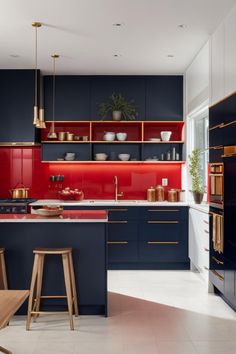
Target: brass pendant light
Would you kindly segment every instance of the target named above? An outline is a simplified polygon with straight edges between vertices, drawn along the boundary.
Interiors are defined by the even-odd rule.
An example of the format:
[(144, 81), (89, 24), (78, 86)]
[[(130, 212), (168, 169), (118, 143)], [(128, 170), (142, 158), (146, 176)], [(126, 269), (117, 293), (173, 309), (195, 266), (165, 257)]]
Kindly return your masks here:
[(47, 136), (50, 139), (55, 139), (57, 138), (57, 134), (55, 131), (55, 83), (56, 65), (56, 59), (60, 58), (58, 54), (54, 54), (50, 56), (53, 58), (53, 89), (52, 106), (52, 121), (51, 125), (50, 130)]
[(34, 115), (33, 124), (38, 128), (46, 128), (46, 126), (44, 120), (44, 115), (43, 115), (39, 113), (38, 102), (38, 70), (37, 66), (38, 56), (38, 46), (37, 29), (41, 27), (42, 25), (42, 23), (38, 22), (32, 22), (32, 27), (36, 28), (35, 29), (35, 94), (34, 111)]
[(43, 95), (43, 78), (41, 75), (40, 82), (40, 98), (39, 115), (39, 120), (37, 124), (36, 123), (36, 128), (45, 129), (46, 127), (44, 116), (44, 111), (43, 98), (44, 100)]

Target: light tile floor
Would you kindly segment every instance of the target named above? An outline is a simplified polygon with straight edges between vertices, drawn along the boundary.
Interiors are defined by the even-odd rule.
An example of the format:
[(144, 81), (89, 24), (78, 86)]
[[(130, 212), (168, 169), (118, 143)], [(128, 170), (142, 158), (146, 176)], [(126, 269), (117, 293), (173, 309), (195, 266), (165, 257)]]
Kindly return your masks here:
[(14, 354), (116, 354), (227, 354), (236, 354), (236, 313), (225, 304), (220, 297), (207, 293), (205, 285), (197, 273), (193, 273), (189, 271), (109, 271), (109, 317), (105, 318), (97, 316), (83, 316), (75, 320), (76, 328), (75, 332), (68, 330), (68, 320), (66, 315), (42, 316), (37, 322), (32, 324), (32, 331), (25, 332), (25, 318), (17, 316), (11, 321), (10, 326), (0, 332), (0, 344), (12, 350)]

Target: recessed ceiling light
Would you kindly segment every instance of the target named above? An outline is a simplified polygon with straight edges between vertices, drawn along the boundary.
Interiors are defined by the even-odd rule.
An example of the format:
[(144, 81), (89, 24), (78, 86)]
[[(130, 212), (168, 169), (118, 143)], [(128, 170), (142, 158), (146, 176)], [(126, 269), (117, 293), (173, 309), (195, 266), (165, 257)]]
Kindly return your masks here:
[(19, 58), (20, 56), (16, 54), (10, 54), (10, 57), (15, 58)]
[(121, 57), (123, 55), (119, 54), (113, 54), (114, 57)]
[(125, 24), (123, 23), (113, 23), (113, 26), (116, 27), (121, 27)]
[(170, 58), (174, 58), (174, 55), (172, 54), (168, 54), (167, 57)]
[(187, 27), (187, 25), (185, 24), (180, 24), (179, 23), (178, 28), (182, 29), (186, 29)]

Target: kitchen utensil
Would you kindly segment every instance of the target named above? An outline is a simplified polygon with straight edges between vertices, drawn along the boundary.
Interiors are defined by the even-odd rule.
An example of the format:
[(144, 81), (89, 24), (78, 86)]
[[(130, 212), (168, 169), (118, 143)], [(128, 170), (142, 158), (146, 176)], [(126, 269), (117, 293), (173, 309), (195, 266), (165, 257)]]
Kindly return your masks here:
[(59, 132), (58, 135), (58, 140), (61, 141), (65, 141), (66, 139), (66, 132)]
[(157, 185), (156, 188), (156, 201), (160, 202), (164, 201), (164, 189), (162, 185)]
[(130, 154), (126, 154), (122, 153), (124, 154), (119, 154), (118, 156), (120, 160), (124, 161), (128, 161), (130, 158)]
[(117, 140), (120, 141), (125, 141), (127, 138), (127, 133), (123, 132), (118, 132), (120, 133), (116, 133)]
[(168, 192), (168, 202), (177, 202), (178, 200), (178, 193), (176, 189), (170, 189)]
[(10, 194), (11, 194), (12, 198), (16, 199), (20, 198), (23, 199), (28, 198), (28, 194), (29, 188), (26, 188), (23, 184), (19, 184), (15, 186), (15, 188), (9, 190)]
[(106, 153), (96, 153), (95, 156), (95, 160), (98, 161), (103, 161), (107, 160), (108, 156)]
[(163, 131), (160, 133), (162, 141), (169, 141), (172, 134), (172, 132), (170, 131)]
[(72, 133), (67, 132), (66, 135), (66, 140), (69, 141), (73, 141), (74, 137), (74, 134)]
[(155, 199), (156, 192), (155, 188), (151, 186), (151, 187), (147, 189), (147, 200), (150, 202), (155, 202), (156, 198)]
[(115, 133), (113, 132), (104, 132), (103, 140), (108, 141), (114, 141), (115, 139)]

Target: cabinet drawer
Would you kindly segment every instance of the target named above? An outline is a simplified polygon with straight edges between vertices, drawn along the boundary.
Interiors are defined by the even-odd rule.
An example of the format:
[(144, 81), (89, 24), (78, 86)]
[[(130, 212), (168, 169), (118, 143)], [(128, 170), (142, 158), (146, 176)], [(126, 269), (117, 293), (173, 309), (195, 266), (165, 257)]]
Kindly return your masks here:
[(210, 259), (210, 269), (215, 270), (223, 277), (224, 277), (224, 270), (225, 268), (223, 256), (219, 254), (216, 252), (211, 252)]
[(123, 241), (121, 240), (129, 241), (134, 240), (132, 241), (137, 241), (137, 234), (138, 226), (136, 221), (118, 220), (109, 220), (108, 225), (108, 240), (111, 241)]
[(161, 221), (152, 220), (148, 221), (143, 221), (140, 226), (139, 233), (139, 240), (156, 241), (179, 241), (181, 237), (181, 230), (180, 226), (179, 221)]
[(187, 251), (187, 245), (179, 243), (178, 241), (168, 242), (163, 242), (143, 241), (139, 243), (139, 256), (141, 261), (150, 262), (188, 262)]
[(108, 261), (109, 263), (122, 262), (136, 262), (138, 259), (138, 247), (137, 242), (133, 241), (108, 241)]
[(123, 207), (118, 207), (108, 206), (110, 207), (106, 207), (106, 209), (108, 212), (108, 219), (112, 221), (113, 220), (118, 220), (118, 221), (122, 220), (126, 221), (129, 220), (133, 220), (138, 219), (138, 211), (136, 207), (131, 208)]
[(217, 271), (219, 270), (210, 270), (209, 273), (209, 279), (218, 290), (222, 293), (224, 293), (224, 276)]
[(182, 215), (182, 211), (180, 208), (176, 207), (171, 208), (169, 207), (164, 207), (162, 208), (153, 206), (152, 208), (151, 206), (147, 208), (141, 208), (140, 213), (141, 211), (140, 217), (141, 219), (148, 220), (153, 220), (168, 221), (166, 220), (174, 221), (178, 221), (180, 220)]

